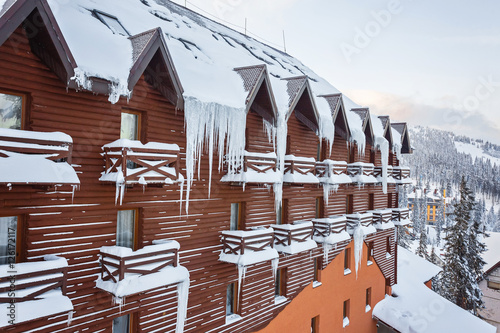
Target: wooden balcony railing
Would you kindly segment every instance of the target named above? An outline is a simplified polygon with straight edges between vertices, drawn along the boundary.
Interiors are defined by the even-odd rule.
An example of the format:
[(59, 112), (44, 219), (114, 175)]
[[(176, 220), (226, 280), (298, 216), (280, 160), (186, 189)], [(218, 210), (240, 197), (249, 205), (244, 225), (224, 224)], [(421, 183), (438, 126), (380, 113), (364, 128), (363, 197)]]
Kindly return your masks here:
[(392, 219), (393, 223), (397, 226), (403, 226), (411, 223), (409, 219), (409, 208), (393, 208), (392, 211)]
[(144, 145), (138, 141), (120, 139), (110, 144), (103, 146), (105, 165), (105, 170), (100, 179), (102, 181), (121, 182), (127, 184), (133, 184), (138, 183), (143, 185), (155, 183), (171, 184), (178, 181), (182, 177), (179, 173), (179, 147), (175, 144), (167, 144), (151, 142)]
[(316, 163), (316, 175), (321, 182), (321, 183), (336, 184), (340, 184), (351, 183), (352, 181), (348, 175), (347, 170), (347, 162), (343, 161), (324, 160)]
[(314, 236), (318, 236), (326, 238), (332, 234), (336, 233), (337, 234), (341, 232), (346, 230), (346, 221), (347, 221), (345, 216), (334, 216), (336, 217), (322, 218), (312, 219), (314, 230)]
[(242, 165), (233, 170), (229, 170), (228, 163), (224, 163), (224, 170), (225, 174), (220, 181), (224, 182), (229, 182), (238, 184), (242, 183), (273, 184), (281, 181), (281, 173), (277, 172), (277, 158), (275, 153), (254, 153), (245, 151), (244, 153)]
[(394, 166), (393, 169), (392, 175), (394, 179), (397, 184), (402, 184), (409, 183), (411, 182), (410, 177), (410, 168), (408, 167)]
[(229, 231), (222, 232), (222, 240), (223, 248), (222, 252), (226, 254), (243, 255), (250, 252), (255, 252), (264, 251), (270, 248), (273, 248), (274, 242), (274, 234), (272, 230), (265, 229), (267, 230)]
[[(15, 264), (13, 268), (8, 265), (2, 265), (0, 271), (0, 294), (5, 295), (0, 298), (0, 303), (7, 303), (13, 300), (17, 303), (21, 302), (34, 300), (45, 293), (60, 287), (63, 296), (66, 294), (67, 278), (68, 267), (66, 259), (58, 257), (52, 257), (45, 261), (41, 261)], [(15, 295), (11, 297), (6, 297), (12, 289), (11, 283), (14, 281), (15, 287)]]
[[(111, 281), (117, 283), (125, 278), (128, 274), (145, 275), (155, 273), (170, 265), (174, 267), (178, 267), (178, 247), (174, 246), (168, 247), (160, 247), (156, 245), (147, 246), (140, 250), (136, 251), (131, 251), (130, 249), (117, 246), (113, 247), (103, 247), (100, 252), (101, 276), (101, 281)], [(175, 245), (179, 243), (171, 242)]]
[[(383, 177), (382, 176), (382, 170), (383, 170), (382, 166), (375, 166), (374, 169), (374, 177), (379, 178)], [(389, 165), (387, 167), (387, 175), (388, 179), (391, 179), (393, 176), (393, 166)]]
[(267, 154), (245, 153), (243, 164), (243, 171), (246, 172), (250, 169), (258, 173), (265, 173), (271, 170), (276, 172), (277, 164), (277, 159), (275, 153)]
[(296, 157), (292, 155), (286, 155), (284, 163), (284, 173), (289, 173), (293, 174), (295, 173), (303, 175), (307, 175), (309, 173), (315, 174), (315, 168), (316, 162), (314, 158), (310, 158)]
[(386, 229), (395, 226), (391, 223), (392, 219), (392, 213), (393, 213), (392, 209), (379, 209), (377, 210), (373, 210), (369, 211), (373, 216), (373, 223), (377, 229)]
[(351, 214), (346, 215), (347, 223), (347, 231), (351, 234), (353, 233), (355, 229), (359, 226), (363, 227), (365, 229), (372, 227), (372, 229), (374, 229), (372, 226), (373, 222), (373, 215), (370, 211), (365, 213), (361, 213)]
[[(274, 244), (275, 248), (284, 253), (294, 254), (295, 252), (291, 247), (296, 244), (308, 242), (313, 242), (312, 238), (313, 234), (313, 224), (310, 222), (303, 222), (301, 223), (297, 222), (296, 224), (272, 225), (274, 232)], [(316, 247), (316, 244), (314, 243), (312, 247)]]
[(377, 181), (374, 175), (374, 165), (371, 163), (367, 163), (357, 162), (355, 163), (351, 163), (347, 165), (347, 169), (348, 175), (352, 178), (353, 182), (366, 184), (367, 183), (376, 183)]

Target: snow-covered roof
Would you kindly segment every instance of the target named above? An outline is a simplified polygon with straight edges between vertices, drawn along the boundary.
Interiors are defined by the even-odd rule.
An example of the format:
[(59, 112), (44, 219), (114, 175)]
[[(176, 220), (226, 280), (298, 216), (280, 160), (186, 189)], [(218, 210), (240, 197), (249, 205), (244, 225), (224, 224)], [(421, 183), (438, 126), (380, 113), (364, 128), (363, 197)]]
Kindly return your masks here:
[(484, 266), (484, 271), (486, 272), (490, 270), (500, 263), (500, 232), (488, 232), (490, 237), (482, 238), (486, 246), (486, 250), (483, 254), (483, 260), (486, 262)]
[(373, 316), (400, 332), (422, 332), (431, 333), (454, 332), (473, 332), (492, 333), (496, 332), (496, 328), (445, 299), (423, 284), (437, 274), (442, 269), (399, 246), (398, 251), (398, 284), (392, 286), (393, 296), (388, 296), (377, 304), (373, 310)]

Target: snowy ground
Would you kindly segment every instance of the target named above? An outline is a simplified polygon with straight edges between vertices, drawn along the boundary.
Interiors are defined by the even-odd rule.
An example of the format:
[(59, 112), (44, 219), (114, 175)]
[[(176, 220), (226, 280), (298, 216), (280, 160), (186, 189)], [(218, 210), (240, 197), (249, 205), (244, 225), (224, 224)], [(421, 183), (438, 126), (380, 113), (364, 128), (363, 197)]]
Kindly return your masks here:
[(469, 154), (471, 155), (473, 159), (478, 158), (480, 158), (484, 160), (488, 160), (489, 159), (492, 164), (495, 164), (500, 165), (500, 159), (485, 153), (482, 148), (477, 146), (475, 143), (470, 143), (472, 144), (461, 142), (456, 142), (455, 140), (455, 146), (458, 152), (463, 153)]

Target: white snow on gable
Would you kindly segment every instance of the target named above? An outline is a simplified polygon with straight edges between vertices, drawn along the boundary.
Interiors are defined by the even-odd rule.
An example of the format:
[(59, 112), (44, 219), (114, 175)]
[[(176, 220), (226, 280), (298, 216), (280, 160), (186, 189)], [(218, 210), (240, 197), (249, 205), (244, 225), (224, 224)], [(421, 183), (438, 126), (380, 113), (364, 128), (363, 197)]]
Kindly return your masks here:
[(377, 116), (371, 115), (372, 126), (373, 128), (375, 140), (375, 148), (381, 151), (382, 179), (383, 193), (386, 194), (387, 190), (388, 172), (387, 172), (389, 161), (389, 144), (388, 140), (384, 136), (384, 129), (382, 125), (382, 122)]

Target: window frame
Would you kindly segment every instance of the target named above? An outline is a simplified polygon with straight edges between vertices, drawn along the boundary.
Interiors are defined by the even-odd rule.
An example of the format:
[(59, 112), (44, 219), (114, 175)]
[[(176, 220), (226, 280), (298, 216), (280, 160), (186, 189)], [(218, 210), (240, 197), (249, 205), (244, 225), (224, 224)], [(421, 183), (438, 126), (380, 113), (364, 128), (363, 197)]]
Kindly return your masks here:
[(373, 263), (374, 255), (374, 241), (371, 241), (367, 243), (367, 264)]
[(352, 194), (347, 194), (346, 197), (346, 205), (345, 210), (346, 208), (346, 214), (353, 214), (354, 212), (354, 195)]
[[(348, 299), (343, 302), (343, 322), (345, 319), (349, 320), (350, 314), (350, 299)], [(348, 324), (344, 326), (348, 326), (350, 324)]]
[(368, 307), (368, 305), (371, 309), (371, 304), (372, 288), (370, 287), (366, 289), (365, 299), (366, 307)]
[(321, 283), (321, 274), (322, 270), (323, 258), (321, 257), (317, 257), (315, 258), (314, 259), (314, 263), (313, 261), (314, 267), (313, 282)]
[[(95, 9), (92, 10), (92, 11), (95, 17), (101, 22), (109, 29), (114, 33), (112, 34), (116, 34), (124, 36), (129, 37), (131, 36), (129, 32), (123, 25), (119, 19), (115, 16), (105, 12)], [(126, 35), (123, 34), (117, 31), (115, 33), (115, 29), (111, 27), (110, 26), (103, 18), (103, 16), (105, 16), (110, 19), (115, 20), (122, 28)]]
[(386, 253), (390, 255), (392, 255), (391, 238), (392, 237), (388, 236), (386, 238)]
[[(229, 226), (229, 230), (233, 231), (240, 230), (244, 230), (243, 212), (244, 208), (244, 202), (233, 202), (231, 203), (230, 204), (230, 213)], [(233, 214), (233, 205), (237, 205), (238, 212), (237, 219), (235, 227), (236, 227), (234, 230), (232, 220)]]
[(346, 276), (346, 274), (351, 272), (351, 248), (345, 248), (344, 253), (344, 273)]
[(14, 96), (21, 97), (22, 102), (21, 105), (22, 110), (21, 111), (21, 121), (20, 128), (17, 130), (27, 130), (29, 127), (29, 114), (27, 108), (28, 104), (28, 100), (30, 96), (28, 93), (14, 90), (0, 88), (0, 94), (9, 95)]
[(311, 333), (319, 333), (319, 325), (320, 315), (314, 316), (316, 317), (311, 318)]
[[(226, 300), (225, 304), (226, 310), (225, 309), (226, 317), (234, 315), (240, 315), (239, 303), (238, 301), (239, 291), (239, 287), (238, 282), (233, 282), (226, 286)], [(228, 313), (228, 309), (227, 305), (229, 300), (230, 300), (231, 308), (232, 313)], [(232, 290), (232, 298), (233, 299), (229, 299), (230, 295), (229, 290)]]
[(325, 216), (325, 212), (324, 197), (322, 196), (320, 196), (315, 198), (315, 218), (322, 218)]
[[(17, 217), (16, 226), (16, 234), (15, 255), (15, 259), (14, 263), (7, 262), (6, 264), (16, 264), (24, 262), (26, 260), (25, 249), (25, 238), (24, 240), (25, 232), (25, 215), (0, 215), (0, 218), (13, 217)], [(7, 257), (11, 257), (8, 254)]]
[(276, 272), (275, 283), (275, 298), (282, 297), (287, 297), (287, 271), (288, 273), (287, 267), (281, 267), (283, 268), (279, 268)]
[(117, 210), (117, 215), (116, 213), (117, 218), (116, 229), (115, 243), (117, 246), (121, 246), (117, 244), (118, 238), (118, 213), (121, 211), (133, 211), (134, 213), (134, 219), (133, 223), (134, 223), (133, 231), (133, 235), (132, 246), (133, 244), (132, 250), (135, 251), (139, 249), (139, 209), (137, 208), (134, 208), (130, 209), (123, 209)]
[(113, 318), (112, 323), (112, 333), (122, 333), (124, 332), (115, 332), (114, 330), (113, 321), (116, 319), (127, 317), (128, 326), (128, 330), (124, 333), (129, 333), (136, 331), (133, 328), (138, 319), (138, 313), (129, 313), (118, 317)]
[(124, 113), (127, 114), (131, 114), (137, 116), (137, 121), (136, 138), (135, 140), (143, 142), (144, 140), (144, 131), (142, 127), (143, 125), (143, 112), (136, 110), (129, 109), (125, 108), (124, 107), (121, 111), (120, 116), (120, 138), (123, 138), (121, 137), (122, 125), (122, 116)]

